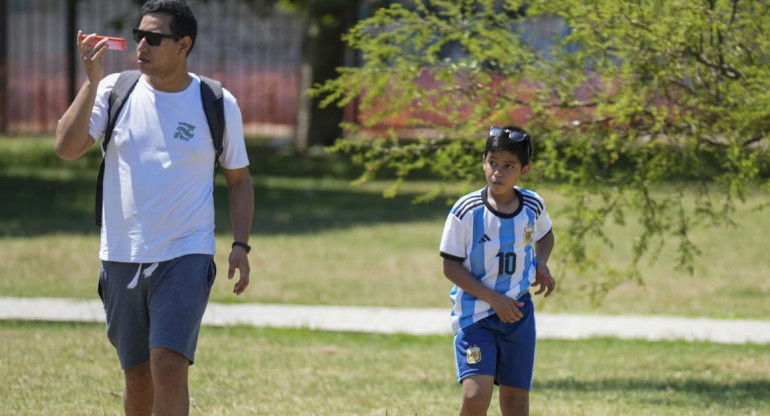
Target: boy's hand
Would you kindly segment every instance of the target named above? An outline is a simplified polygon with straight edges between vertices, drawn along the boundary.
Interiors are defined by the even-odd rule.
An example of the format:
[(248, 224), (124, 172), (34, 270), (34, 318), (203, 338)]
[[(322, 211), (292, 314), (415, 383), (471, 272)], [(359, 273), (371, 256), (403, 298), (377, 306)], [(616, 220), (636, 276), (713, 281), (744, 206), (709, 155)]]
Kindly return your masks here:
[(491, 305), (502, 322), (507, 323), (513, 323), (519, 321), (523, 315), (519, 308), (524, 306), (525, 304), (502, 294), (498, 294)]
[(538, 263), (536, 270), (536, 279), (532, 286), (540, 286), (539, 290), (533, 294), (538, 295), (545, 291), (544, 297), (548, 297), (555, 289), (556, 285), (555, 281), (551, 275), (550, 271), (548, 267), (545, 263)]

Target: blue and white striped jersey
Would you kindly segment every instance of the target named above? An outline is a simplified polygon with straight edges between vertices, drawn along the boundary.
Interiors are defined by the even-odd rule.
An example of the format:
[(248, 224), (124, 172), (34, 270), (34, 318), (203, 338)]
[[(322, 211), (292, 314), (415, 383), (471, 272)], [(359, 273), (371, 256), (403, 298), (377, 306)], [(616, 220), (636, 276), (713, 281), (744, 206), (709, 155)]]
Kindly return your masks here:
[[(524, 294), (535, 280), (536, 262), (533, 243), (544, 237), (551, 229), (552, 223), (542, 198), (533, 191), (515, 187), (515, 191), (522, 203), (517, 211), (511, 214), (504, 214), (492, 209), (487, 198), (487, 187), (463, 196), (455, 203), (447, 217), (440, 246), (441, 257), (461, 262), (468, 271), (486, 286), (515, 299)], [(490, 305), (455, 285), (450, 293), (450, 297), (454, 304), (451, 315), (452, 326), (455, 332), (495, 313)]]

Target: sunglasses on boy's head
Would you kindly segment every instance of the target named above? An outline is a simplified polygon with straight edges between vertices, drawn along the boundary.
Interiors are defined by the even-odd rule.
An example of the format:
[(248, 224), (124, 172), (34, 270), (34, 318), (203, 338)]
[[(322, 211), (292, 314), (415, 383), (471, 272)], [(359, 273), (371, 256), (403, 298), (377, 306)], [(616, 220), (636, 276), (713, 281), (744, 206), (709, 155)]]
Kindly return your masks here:
[(146, 31), (138, 29), (133, 29), (133, 39), (138, 43), (140, 43), (142, 39), (146, 39), (149, 45), (155, 47), (159, 46), (164, 38), (167, 38), (177, 40), (183, 37), (179, 35), (167, 34)]
[(520, 142), (525, 141), (531, 139), (528, 133), (517, 130), (512, 130), (507, 128), (497, 127), (490, 127), (489, 132), (489, 137), (490, 139), (498, 137), (507, 134), (507, 138), (515, 142)]
[(527, 148), (527, 152), (530, 158), (532, 155), (532, 144), (531, 137), (528, 133), (518, 130), (513, 130), (508, 128), (498, 127), (490, 127), (489, 132), (488, 138), (493, 139), (499, 137), (506, 137), (510, 140), (517, 143), (523, 142), (526, 143)]

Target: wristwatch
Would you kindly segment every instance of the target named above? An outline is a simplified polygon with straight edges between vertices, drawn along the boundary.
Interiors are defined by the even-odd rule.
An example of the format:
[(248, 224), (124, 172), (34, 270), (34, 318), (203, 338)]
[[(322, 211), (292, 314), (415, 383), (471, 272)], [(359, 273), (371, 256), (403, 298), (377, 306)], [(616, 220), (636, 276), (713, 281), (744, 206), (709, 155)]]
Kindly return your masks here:
[(237, 246), (243, 248), (247, 253), (248, 254), (251, 250), (251, 246), (244, 242), (238, 241), (234, 241), (232, 244), (232, 248), (234, 248)]

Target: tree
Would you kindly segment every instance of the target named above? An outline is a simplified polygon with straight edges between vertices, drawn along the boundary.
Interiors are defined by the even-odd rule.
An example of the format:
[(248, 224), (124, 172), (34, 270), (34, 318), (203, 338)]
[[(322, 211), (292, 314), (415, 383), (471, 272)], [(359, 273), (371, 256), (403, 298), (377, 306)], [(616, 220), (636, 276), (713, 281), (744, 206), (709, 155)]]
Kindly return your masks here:
[(343, 134), (340, 125), (344, 116), (344, 108), (332, 106), (320, 107), (316, 99), (306, 94), (312, 85), (324, 82), (335, 77), (337, 68), (346, 65), (346, 46), (342, 41), (342, 35), (352, 27), (358, 19), (362, 3), (378, 3), (378, 0), (241, 0), (263, 8), (273, 8), (278, 7), (291, 12), (305, 21), (305, 30), (302, 41), (300, 69), (300, 91), (296, 122), (296, 147), (303, 151), (314, 145), (329, 146)]
[(342, 41), (342, 35), (353, 26), (357, 18), (361, 0), (291, 0), (289, 5), (299, 16), (303, 16), (306, 22), (306, 29), (303, 35), (300, 68), (300, 93), (296, 126), (296, 145), (299, 150), (304, 150), (313, 145), (332, 145), (337, 138), (342, 136), (340, 125), (344, 116), (342, 107), (332, 106), (321, 107), (315, 99), (306, 94), (312, 85), (334, 78), (337, 68), (345, 65), (345, 45)]
[[(691, 271), (698, 250), (689, 237), (689, 231), (698, 224), (729, 224), (735, 204), (756, 189), (770, 190), (768, 146), (770, 119), (770, 3), (756, 0), (531, 0), (418, 0), (378, 10), (372, 17), (358, 23), (344, 38), (362, 57), (361, 67), (340, 69), (337, 78), (315, 86), (313, 92), (326, 105), (343, 106), (358, 100), (362, 116), (360, 125), (346, 124), (349, 137), (336, 143), (334, 150), (351, 153), (366, 168), (361, 180), (368, 180), (386, 168), (396, 170), (397, 180), (392, 191), (415, 170), (429, 169), (447, 182), (470, 181), (477, 177), (485, 127), (517, 120), (537, 138), (533, 181), (550, 181), (570, 197), (567, 231), (558, 233), (565, 269), (600, 269), (589, 289), (596, 298), (627, 279), (642, 280), (637, 264), (674, 238), (680, 266)], [(613, 244), (603, 231), (609, 222), (625, 224), (632, 209), (643, 229), (633, 242), (634, 255), (626, 269), (603, 266), (587, 244), (597, 239)], [(568, 30), (554, 34), (553, 46), (544, 50), (533, 47), (522, 27), (555, 18)], [(434, 136), (411, 141), (397, 140), (394, 128), (369, 141), (355, 138), (361, 130), (399, 123), (406, 127), (420, 127)], [(686, 208), (678, 194), (695, 193), (696, 208)], [(664, 182), (679, 192), (667, 197), (655, 192)], [(447, 49), (461, 51), (447, 58)]]

